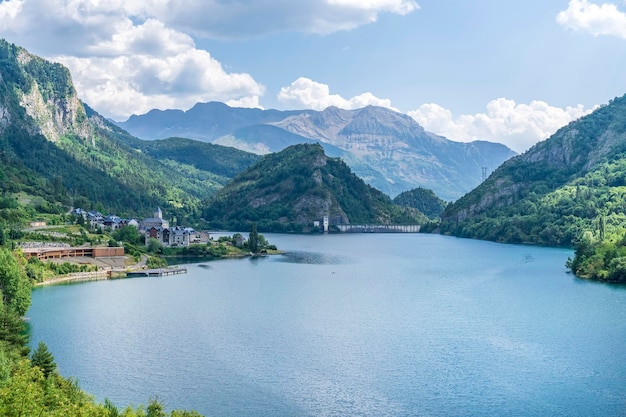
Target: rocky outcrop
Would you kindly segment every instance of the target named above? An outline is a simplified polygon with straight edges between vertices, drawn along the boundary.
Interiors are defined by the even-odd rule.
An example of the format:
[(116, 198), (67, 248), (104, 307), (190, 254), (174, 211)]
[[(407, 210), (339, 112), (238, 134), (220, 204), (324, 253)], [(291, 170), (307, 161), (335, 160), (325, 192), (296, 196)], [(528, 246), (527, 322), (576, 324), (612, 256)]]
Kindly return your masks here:
[[(41, 134), (52, 142), (57, 142), (62, 136), (73, 135), (85, 140), (93, 136), (93, 128), (87, 119), (85, 109), (77, 96), (68, 69), (60, 65), (47, 62), (41, 58), (33, 55), (21, 48), (17, 47), (16, 61), (21, 67), (25, 74), (26, 87), (16, 91), (20, 106), (24, 108), (26, 113), (32, 120), (28, 125), (31, 134)], [(2, 112), (0, 110), (0, 127), (3, 122)]]

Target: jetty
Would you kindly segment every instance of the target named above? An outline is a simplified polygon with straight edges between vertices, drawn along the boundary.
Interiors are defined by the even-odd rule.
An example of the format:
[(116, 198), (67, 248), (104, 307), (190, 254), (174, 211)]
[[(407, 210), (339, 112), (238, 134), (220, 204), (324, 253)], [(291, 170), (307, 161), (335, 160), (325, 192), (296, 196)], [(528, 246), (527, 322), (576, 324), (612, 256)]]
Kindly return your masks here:
[(150, 269), (131, 271), (127, 272), (126, 275), (128, 277), (156, 277), (172, 275), (183, 274), (187, 273), (187, 268), (159, 268), (157, 269)]

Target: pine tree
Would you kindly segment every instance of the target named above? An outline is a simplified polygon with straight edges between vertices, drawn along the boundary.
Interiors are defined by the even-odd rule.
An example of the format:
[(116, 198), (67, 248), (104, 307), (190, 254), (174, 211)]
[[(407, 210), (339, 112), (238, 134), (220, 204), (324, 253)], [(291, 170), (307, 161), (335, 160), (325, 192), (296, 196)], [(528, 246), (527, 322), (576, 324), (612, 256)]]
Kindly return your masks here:
[(598, 219), (598, 223), (599, 239), (602, 243), (605, 239), (606, 229), (606, 218), (604, 214), (600, 214), (599, 218)]
[(257, 227), (255, 223), (253, 223), (251, 227), (251, 230), (249, 236), (248, 245), (250, 252), (255, 254), (258, 253), (259, 249), (259, 236), (257, 231)]
[(44, 342), (39, 342), (37, 349), (33, 353), (31, 359), (32, 366), (36, 366), (40, 368), (46, 378), (53, 372), (56, 370), (56, 364), (53, 355), (49, 352), (47, 347)]

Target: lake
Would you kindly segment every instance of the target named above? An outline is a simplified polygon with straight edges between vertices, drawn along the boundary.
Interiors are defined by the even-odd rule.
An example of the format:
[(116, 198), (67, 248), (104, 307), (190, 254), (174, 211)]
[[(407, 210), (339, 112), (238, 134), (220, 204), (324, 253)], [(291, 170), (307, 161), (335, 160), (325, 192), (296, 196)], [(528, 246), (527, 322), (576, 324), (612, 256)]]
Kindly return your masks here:
[(76, 378), (82, 387), (101, 401), (106, 397), (119, 406), (145, 404), (156, 396), (169, 408), (193, 409), (210, 416), (626, 416), (626, 287), (583, 281), (566, 272), (564, 265), (571, 250), (499, 244), (426, 234), (352, 234), (313, 236), (265, 234), (268, 240), (288, 253), (271, 257), (214, 261), (187, 265), (187, 275), (127, 279), (38, 288), (33, 291), (33, 304), (28, 313), (33, 347), (42, 339), (53, 353), (62, 375)]

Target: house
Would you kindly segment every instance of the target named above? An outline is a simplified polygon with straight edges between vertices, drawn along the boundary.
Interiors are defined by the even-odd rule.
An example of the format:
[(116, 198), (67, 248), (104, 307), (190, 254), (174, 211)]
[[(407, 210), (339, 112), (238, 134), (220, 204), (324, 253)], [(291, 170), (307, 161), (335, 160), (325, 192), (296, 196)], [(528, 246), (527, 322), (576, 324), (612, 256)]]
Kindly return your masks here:
[(159, 241), (164, 246), (168, 247), (189, 246), (191, 242), (191, 236), (195, 235), (195, 231), (191, 228), (179, 227), (166, 228), (154, 226), (144, 232), (148, 238), (153, 238)]
[(235, 247), (242, 248), (246, 241), (242, 234), (236, 233), (233, 237), (233, 243)]
[(209, 242), (210, 240), (210, 235), (208, 231), (196, 231), (190, 235), (190, 243), (195, 244), (205, 244)]
[(127, 220), (125, 225), (130, 226), (132, 226), (138, 229), (139, 229), (139, 222), (137, 220), (133, 219), (128, 219), (130, 220)]
[(70, 211), (70, 214), (83, 217), (85, 220), (87, 217), (87, 213), (84, 209), (80, 208), (74, 208), (74, 209)]
[(102, 223), (103, 226), (112, 230), (114, 230), (123, 226), (122, 223), (122, 219), (116, 215), (110, 214), (103, 218)]

